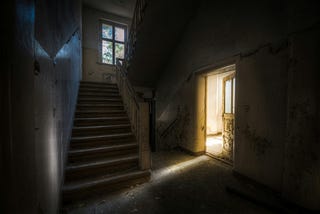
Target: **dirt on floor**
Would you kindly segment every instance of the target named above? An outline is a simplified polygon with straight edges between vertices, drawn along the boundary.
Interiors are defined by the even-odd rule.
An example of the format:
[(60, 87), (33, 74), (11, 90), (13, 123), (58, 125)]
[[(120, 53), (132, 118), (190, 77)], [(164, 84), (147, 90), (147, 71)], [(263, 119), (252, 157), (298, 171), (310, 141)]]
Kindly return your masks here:
[(240, 195), (235, 191), (229, 191), (240, 185), (238, 181), (232, 174), (232, 167), (207, 156), (203, 156), (195, 157), (184, 153), (180, 151), (167, 151), (152, 153), (152, 163), (153, 163), (151, 180), (147, 183), (107, 195), (94, 200), (83, 202), (69, 209), (66, 213), (75, 214), (90, 213), (95, 214), (99, 213), (126, 214), (130, 213), (157, 214), (200, 213), (243, 213), (247, 214), (252, 213), (262, 214), (273, 213), (278, 213), (277, 211)]

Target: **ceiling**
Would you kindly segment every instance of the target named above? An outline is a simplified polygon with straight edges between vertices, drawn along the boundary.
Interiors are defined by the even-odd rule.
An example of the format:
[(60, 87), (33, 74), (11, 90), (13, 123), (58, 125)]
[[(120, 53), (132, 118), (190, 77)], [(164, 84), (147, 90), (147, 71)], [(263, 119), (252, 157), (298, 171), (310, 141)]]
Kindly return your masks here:
[(96, 9), (110, 13), (121, 16), (129, 18), (132, 18), (135, 6), (136, 0), (83, 0), (83, 2), (84, 4)]

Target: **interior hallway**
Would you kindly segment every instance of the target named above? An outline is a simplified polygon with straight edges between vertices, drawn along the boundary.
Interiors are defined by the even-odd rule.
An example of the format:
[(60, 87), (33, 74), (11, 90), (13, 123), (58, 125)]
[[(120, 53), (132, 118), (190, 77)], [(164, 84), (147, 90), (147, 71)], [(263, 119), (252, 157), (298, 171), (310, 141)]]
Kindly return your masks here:
[[(101, 194), (99, 201), (89, 197), (84, 200), (93, 200), (74, 209), (69, 213), (262, 213), (268, 212), (283, 213), (294, 213), (277, 202), (286, 201), (292, 206), (301, 206), (304, 210), (296, 213), (320, 213), (320, 91), (318, 87), (320, 76), (320, 5), (317, 0), (214, 1), (209, 0), (137, 0), (17, 0), (3, 2), (1, 48), (0, 107), (1, 126), (0, 133), (0, 214), (58, 214), (66, 201), (78, 203), (72, 196), (81, 198), (92, 194)], [(228, 99), (234, 106), (235, 111), (224, 112), (226, 124), (219, 130), (207, 133), (206, 97), (212, 97), (214, 91), (206, 92), (208, 75), (231, 71), (232, 65), (235, 72), (233, 87), (236, 92), (234, 99)], [(233, 164), (232, 168), (205, 156), (199, 156), (206, 153), (206, 136), (221, 133), (224, 139), (223, 153)], [(277, 192), (278, 198), (269, 197), (252, 189), (254, 182)], [(251, 184), (238, 185), (232, 173), (251, 179)], [(112, 194), (110, 190), (123, 185), (134, 188), (101, 198), (103, 194)], [(136, 188), (133, 182), (142, 181), (150, 172), (152, 176), (151, 181)], [(177, 148), (199, 157), (193, 157), (169, 150)], [(264, 210), (274, 204), (279, 208), (275, 210)], [(153, 168), (149, 169), (151, 157), (153, 158)], [(215, 115), (222, 116), (224, 111), (217, 111)], [(262, 199), (264, 205), (258, 205)]]
[[(73, 214), (88, 213), (112, 213), (116, 214), (125, 213), (207, 213), (255, 213), (264, 214), (277, 212), (278, 210), (266, 209), (266, 207), (257, 204), (227, 190), (227, 186), (233, 188), (241, 188), (241, 185), (232, 174), (232, 167), (205, 155), (197, 157), (189, 155), (179, 151), (153, 153), (152, 157), (153, 165), (153, 171), (151, 181), (134, 188), (132, 187), (108, 196), (99, 196), (98, 199), (91, 201), (86, 201), (68, 208), (67, 213)], [(286, 213), (282, 209), (281, 213)], [(248, 190), (250, 188), (244, 187)]]

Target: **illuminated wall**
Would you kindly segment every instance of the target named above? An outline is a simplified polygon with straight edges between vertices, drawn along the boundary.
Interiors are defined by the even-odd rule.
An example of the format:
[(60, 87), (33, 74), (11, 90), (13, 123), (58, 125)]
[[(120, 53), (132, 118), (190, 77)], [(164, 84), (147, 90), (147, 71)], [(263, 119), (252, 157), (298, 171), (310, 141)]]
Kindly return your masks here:
[(58, 213), (60, 198), (60, 188), (62, 183), (64, 159), (70, 136), (79, 83), (81, 75), (81, 2), (77, 0), (65, 1), (61, 0), (51, 1), (41, 1), (17, 0), (12, 5), (13, 10), (8, 16), (6, 21), (12, 24), (12, 36), (10, 42), (3, 43), (11, 52), (5, 67), (9, 67), (5, 81), (7, 98), (4, 104), (7, 109), (7, 130), (5, 140), (1, 142), (4, 148), (3, 152), (7, 155), (3, 162), (6, 167), (0, 173), (5, 185), (2, 189), (6, 199), (6, 207), (9, 213)]

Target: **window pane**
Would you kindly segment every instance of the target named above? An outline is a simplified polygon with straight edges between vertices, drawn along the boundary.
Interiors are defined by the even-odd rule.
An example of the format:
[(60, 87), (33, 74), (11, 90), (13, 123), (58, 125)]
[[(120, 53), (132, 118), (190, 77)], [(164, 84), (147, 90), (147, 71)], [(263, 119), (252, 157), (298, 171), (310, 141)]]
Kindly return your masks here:
[(113, 47), (112, 42), (106, 41), (103, 40), (102, 43), (102, 62), (105, 63), (109, 64), (113, 64)]
[(115, 40), (123, 42), (125, 41), (125, 32), (123, 28), (115, 27)]
[(232, 91), (231, 86), (232, 86), (231, 83), (232, 80), (229, 80), (225, 82), (225, 113), (231, 113), (231, 98), (232, 100), (231, 93), (231, 89)]
[(124, 59), (124, 44), (119, 43), (115, 43), (115, 57), (118, 58)]
[(112, 39), (112, 34), (113, 36), (112, 30), (112, 26), (110, 25), (102, 24), (102, 38)]

